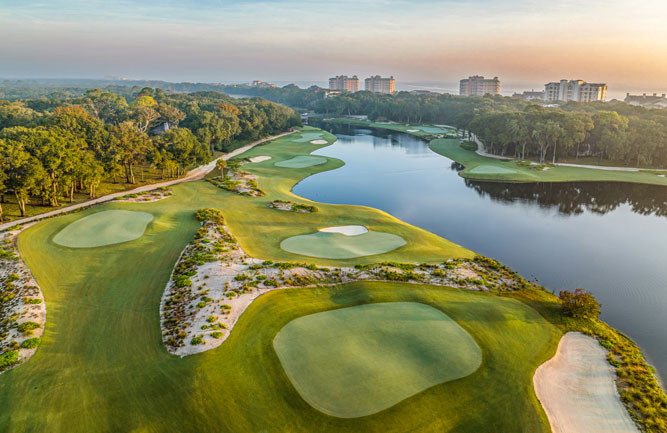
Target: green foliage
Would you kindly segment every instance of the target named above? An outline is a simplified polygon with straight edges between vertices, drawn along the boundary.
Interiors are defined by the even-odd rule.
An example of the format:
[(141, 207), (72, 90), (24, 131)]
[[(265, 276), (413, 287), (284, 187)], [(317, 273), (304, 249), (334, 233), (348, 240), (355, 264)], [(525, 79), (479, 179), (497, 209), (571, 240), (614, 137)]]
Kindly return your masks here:
[(19, 354), (17, 350), (11, 350), (3, 353), (0, 357), (0, 371), (6, 370), (7, 368), (11, 367), (17, 363)]
[(601, 304), (597, 302), (593, 295), (578, 287), (574, 292), (564, 291), (559, 292), (559, 296), (562, 301), (562, 309), (564, 314), (575, 318), (594, 319), (599, 316)]
[(472, 141), (463, 141), (460, 146), (463, 148), (463, 149), (471, 151), (477, 151), (478, 149), (478, 145), (476, 142)]
[(21, 344), (21, 348), (30, 349), (36, 348), (40, 343), (41, 339), (36, 337), (24, 340)]
[(32, 321), (28, 321), (22, 323), (18, 325), (17, 330), (22, 333), (29, 335), (30, 335), (32, 330), (37, 329), (40, 327), (38, 323)]
[(193, 337), (190, 342), (191, 345), (198, 345), (203, 343), (203, 341), (202, 337), (198, 336), (197, 337)]

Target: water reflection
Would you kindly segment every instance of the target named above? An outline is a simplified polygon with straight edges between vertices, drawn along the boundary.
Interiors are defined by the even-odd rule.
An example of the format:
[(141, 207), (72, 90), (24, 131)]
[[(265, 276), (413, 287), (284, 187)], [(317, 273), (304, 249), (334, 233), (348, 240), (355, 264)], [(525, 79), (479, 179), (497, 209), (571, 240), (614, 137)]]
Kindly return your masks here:
[(494, 201), (508, 203), (520, 201), (527, 203), (535, 203), (542, 208), (555, 209), (561, 214), (568, 215), (575, 215), (582, 214), (586, 210), (599, 214), (605, 214), (627, 203), (633, 212), (643, 215), (667, 216), (667, 190), (664, 186), (619, 183), (601, 183), (597, 182), (577, 183), (552, 183), (508, 184), (465, 180), (465, 185), (474, 190), (482, 197), (488, 197)]

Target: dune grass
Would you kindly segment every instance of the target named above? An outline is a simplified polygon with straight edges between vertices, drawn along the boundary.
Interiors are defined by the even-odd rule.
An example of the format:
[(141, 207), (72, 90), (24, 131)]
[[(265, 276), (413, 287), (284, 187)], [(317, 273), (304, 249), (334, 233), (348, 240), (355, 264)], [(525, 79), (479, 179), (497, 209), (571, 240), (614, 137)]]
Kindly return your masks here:
[(415, 394), (438, 384), (468, 376), (480, 366), (482, 359), (481, 349), (466, 331), (442, 311), (424, 304), (411, 302), (392, 302), (367, 304), (309, 315), (293, 320), (280, 330), (273, 343), (282, 365), (298, 392), (309, 404), (325, 413), (342, 418), (360, 417), (379, 412)]
[(142, 236), (147, 226), (153, 218), (151, 213), (122, 210), (107, 210), (92, 214), (77, 220), (63, 229), (54, 236), (53, 241), (60, 245), (73, 248), (89, 248), (131, 241)]

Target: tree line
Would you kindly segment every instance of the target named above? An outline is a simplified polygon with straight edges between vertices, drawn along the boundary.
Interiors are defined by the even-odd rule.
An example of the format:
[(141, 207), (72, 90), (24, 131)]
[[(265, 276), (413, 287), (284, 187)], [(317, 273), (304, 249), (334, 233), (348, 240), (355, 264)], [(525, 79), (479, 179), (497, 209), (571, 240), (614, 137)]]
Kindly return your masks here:
[(461, 97), (450, 95), (414, 95), (407, 92), (389, 95), (366, 92), (359, 92), (320, 100), (314, 105), (315, 111), (328, 115), (367, 115), (372, 120), (389, 120), (404, 123), (424, 123), (447, 124), (476, 135), (484, 144), (490, 153), (524, 159), (533, 158), (543, 162), (555, 162), (562, 158), (596, 157), (630, 166), (667, 168), (667, 110), (642, 108), (620, 103), (570, 103), (557, 107), (546, 107), (520, 99), (496, 96), (474, 97)]
[[(85, 192), (94, 199), (98, 187), (103, 181), (137, 184), (138, 167), (151, 167), (160, 171), (162, 178), (182, 176), (190, 166), (208, 163), (214, 150), (227, 151), (245, 142), (278, 132), (300, 124), (300, 118), (293, 110), (259, 98), (235, 100), (221, 93), (203, 92), (188, 94), (165, 94), (161, 89), (143, 88), (129, 100), (122, 96), (95, 89), (78, 98), (7, 101), (0, 100), (0, 192), (3, 202), (6, 194), (14, 195), (22, 217), (31, 198), (37, 198), (43, 205), (58, 206), (65, 200), (74, 201), (74, 193)], [(4, 215), (0, 203), (0, 219)]]

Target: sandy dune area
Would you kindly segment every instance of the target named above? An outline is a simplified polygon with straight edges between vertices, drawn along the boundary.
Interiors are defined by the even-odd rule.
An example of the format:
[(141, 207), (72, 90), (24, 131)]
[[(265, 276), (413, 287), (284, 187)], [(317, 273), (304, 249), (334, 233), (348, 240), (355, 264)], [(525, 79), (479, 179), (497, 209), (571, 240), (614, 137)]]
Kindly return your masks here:
[(536, 393), (548, 417), (553, 433), (630, 433), (639, 432), (620, 399), (615, 384), (615, 372), (606, 359), (606, 351), (596, 340), (581, 333), (566, 333), (560, 342), (556, 355), (538, 368), (534, 376), (534, 385)]

